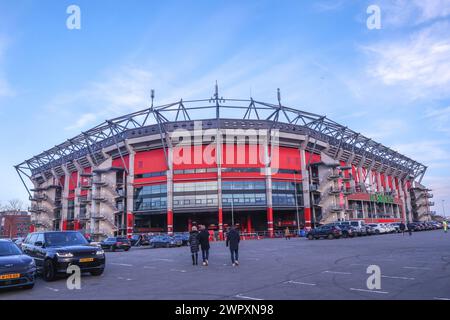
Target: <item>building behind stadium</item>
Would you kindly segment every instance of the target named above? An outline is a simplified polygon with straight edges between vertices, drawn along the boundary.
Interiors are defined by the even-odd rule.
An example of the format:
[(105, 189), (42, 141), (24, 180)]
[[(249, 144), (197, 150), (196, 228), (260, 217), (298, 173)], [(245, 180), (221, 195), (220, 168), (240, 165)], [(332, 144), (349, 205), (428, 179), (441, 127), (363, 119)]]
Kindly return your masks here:
[(421, 184), (426, 169), (424, 165), (341, 125), (325, 117), (283, 106), (278, 91), (278, 104), (272, 104), (254, 100), (220, 99), (217, 87), (214, 96), (207, 100), (180, 101), (162, 106), (152, 107), (105, 122), (15, 166), (25, 186), (27, 177), (34, 186), (28, 190), (31, 202), (32, 230), (78, 230), (97, 238), (115, 234), (129, 235), (133, 233), (156, 232), (172, 233), (188, 231), (194, 223), (204, 224), (221, 238), (226, 227), (235, 222), (243, 232), (251, 233), (260, 232), (272, 237), (275, 230), (306, 228), (338, 220), (363, 220), (367, 222), (388, 222), (430, 220), (433, 214), (430, 190)]

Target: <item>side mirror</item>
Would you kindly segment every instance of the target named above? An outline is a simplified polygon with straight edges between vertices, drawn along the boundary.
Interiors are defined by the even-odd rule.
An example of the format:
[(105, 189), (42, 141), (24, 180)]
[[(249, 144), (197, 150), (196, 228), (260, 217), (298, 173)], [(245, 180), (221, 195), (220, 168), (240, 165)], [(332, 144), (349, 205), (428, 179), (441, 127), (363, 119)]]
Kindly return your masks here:
[(44, 245), (45, 244), (41, 241), (37, 241), (33, 244), (38, 247), (43, 247)]

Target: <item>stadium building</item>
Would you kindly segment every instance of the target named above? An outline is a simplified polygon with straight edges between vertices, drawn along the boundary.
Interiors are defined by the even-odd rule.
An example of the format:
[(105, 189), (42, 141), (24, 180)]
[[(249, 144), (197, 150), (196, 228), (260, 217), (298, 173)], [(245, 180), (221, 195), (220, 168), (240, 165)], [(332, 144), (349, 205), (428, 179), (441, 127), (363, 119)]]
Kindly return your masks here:
[(243, 232), (264, 232), (271, 237), (276, 230), (313, 226), (333, 221), (358, 219), (368, 222), (387, 222), (427, 220), (431, 219), (432, 193), (420, 183), (427, 169), (424, 165), (325, 117), (281, 105), (279, 90), (277, 105), (254, 100), (224, 99), (219, 97), (217, 84), (214, 97), (203, 100), (181, 101), (159, 106), (152, 107), (107, 121), (25, 161), (15, 167), (25, 186), (25, 178), (32, 180), (33, 188), (27, 189), (30, 196), (33, 230), (79, 230), (94, 237), (142, 232), (181, 232), (189, 230), (193, 223), (205, 224), (221, 238), (227, 225), (238, 224)]

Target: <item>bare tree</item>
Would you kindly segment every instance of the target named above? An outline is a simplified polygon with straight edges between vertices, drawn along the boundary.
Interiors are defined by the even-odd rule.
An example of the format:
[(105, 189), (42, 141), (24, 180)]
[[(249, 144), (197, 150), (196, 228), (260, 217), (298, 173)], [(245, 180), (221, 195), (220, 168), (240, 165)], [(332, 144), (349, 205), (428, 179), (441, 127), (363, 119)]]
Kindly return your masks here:
[(9, 200), (6, 206), (5, 205), (6, 210), (15, 211), (19, 211), (23, 210), (24, 205), (22, 201), (19, 199), (12, 199), (10, 200)]

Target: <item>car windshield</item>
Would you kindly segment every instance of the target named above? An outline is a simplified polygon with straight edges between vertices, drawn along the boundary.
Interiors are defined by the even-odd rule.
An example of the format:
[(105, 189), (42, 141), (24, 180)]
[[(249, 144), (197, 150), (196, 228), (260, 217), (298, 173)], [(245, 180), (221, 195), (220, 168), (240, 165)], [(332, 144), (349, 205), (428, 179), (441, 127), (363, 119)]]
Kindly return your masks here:
[(45, 244), (50, 247), (57, 246), (67, 246), (80, 245), (84, 245), (88, 244), (88, 242), (80, 233), (76, 232), (58, 232), (54, 233), (48, 233), (45, 235), (46, 239)]
[(0, 242), (0, 256), (4, 256), (21, 255), (22, 253), (20, 249), (14, 243), (8, 242)]
[(107, 238), (106, 241), (111, 242), (111, 241), (115, 241), (115, 238)]

